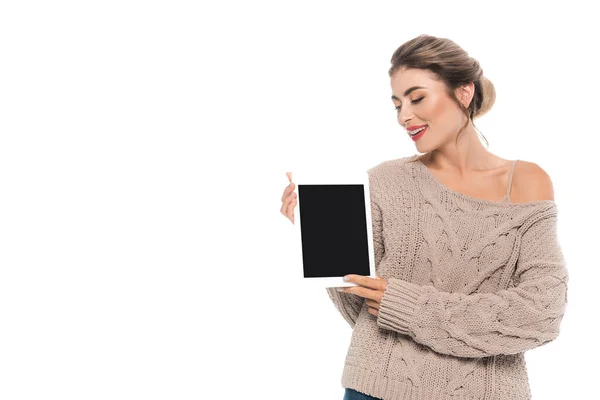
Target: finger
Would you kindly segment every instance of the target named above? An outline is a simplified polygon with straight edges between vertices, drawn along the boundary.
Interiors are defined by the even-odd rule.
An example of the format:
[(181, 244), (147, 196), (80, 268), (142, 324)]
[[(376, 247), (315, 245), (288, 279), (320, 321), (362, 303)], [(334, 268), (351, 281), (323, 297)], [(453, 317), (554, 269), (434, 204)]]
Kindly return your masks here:
[(371, 307), (377, 309), (379, 309), (379, 303), (373, 300), (369, 299), (365, 299), (365, 302)]
[(356, 286), (352, 287), (348, 287), (344, 289), (344, 292), (355, 294), (362, 297), (380, 302), (380, 299), (383, 297), (382, 292), (364, 287), (360, 286)]
[(293, 194), (283, 199), (282, 208), (281, 206), (280, 212), (289, 218), (293, 216), (294, 212), (294, 207), (296, 206), (297, 200), (297, 199), (294, 192)]
[(373, 315), (377, 317), (378, 315), (378, 310), (371, 308), (369, 308), (368, 311), (371, 315)]
[(368, 288), (380, 290), (384, 290), (387, 285), (382, 279), (377, 279), (366, 276), (358, 275), (354, 274), (350, 274), (345, 276), (348, 277), (348, 282), (352, 282), (357, 284)]
[(282, 202), (292, 193), (296, 186), (293, 182), (292, 182), (284, 189), (281, 200)]
[(290, 202), (287, 211), (287, 217), (294, 222), (294, 210), (297, 203), (297, 200), (294, 196)]
[(292, 182), (292, 172), (286, 172), (286, 176), (287, 175), (290, 182)]

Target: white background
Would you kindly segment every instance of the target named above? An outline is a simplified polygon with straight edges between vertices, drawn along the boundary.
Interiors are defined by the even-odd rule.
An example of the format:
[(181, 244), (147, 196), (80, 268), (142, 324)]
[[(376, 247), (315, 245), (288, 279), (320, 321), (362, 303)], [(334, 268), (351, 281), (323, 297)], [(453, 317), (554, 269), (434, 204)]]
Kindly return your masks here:
[(597, 395), (598, 323), (598, 133), (598, 22), (584, 1), (571, 1), (556, 5), (539, 2), (368, 2), (360, 1), (249, 2), (117, 1), (6, 1), (0, 7), (0, 399), (342, 399), (341, 374), (352, 331), (324, 292), (302, 286), (296, 228), (279, 213), (287, 172), (318, 166), (325, 168), (369, 167), (388, 159), (415, 154), (414, 144), (397, 124), (387, 72), (394, 49), (422, 32), (452, 39), (478, 60), (497, 90), (497, 100), (490, 113), (475, 122), (490, 143), (489, 150), (503, 158), (535, 161), (551, 175), (560, 212), (559, 232), (570, 275), (568, 308), (557, 340), (525, 354), (534, 399), (592, 398)]

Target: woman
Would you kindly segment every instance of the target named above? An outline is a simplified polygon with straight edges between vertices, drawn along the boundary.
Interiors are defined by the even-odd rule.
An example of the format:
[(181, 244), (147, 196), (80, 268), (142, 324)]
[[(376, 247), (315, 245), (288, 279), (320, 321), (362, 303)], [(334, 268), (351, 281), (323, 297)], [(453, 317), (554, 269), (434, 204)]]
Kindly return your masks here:
[[(390, 71), (392, 98), (400, 123), (421, 154), (385, 161), (369, 169), (372, 220), (377, 279), (349, 274), (348, 279), (359, 286), (341, 289), (328, 288), (327, 292), (338, 310), (353, 329), (341, 382), (346, 389), (344, 399), (427, 400), (452, 399), (530, 399), (531, 395), (523, 352), (555, 340), (566, 308), (568, 274), (557, 236), (557, 211), (551, 179), (543, 169), (533, 162), (504, 159), (488, 151), (478, 139), (473, 120), (487, 112), (494, 102), (494, 87), (484, 76), (479, 63), (451, 40), (422, 35), (405, 43), (393, 53)], [(290, 184), (283, 192), (281, 212), (294, 223), (295, 187), (288, 172)]]

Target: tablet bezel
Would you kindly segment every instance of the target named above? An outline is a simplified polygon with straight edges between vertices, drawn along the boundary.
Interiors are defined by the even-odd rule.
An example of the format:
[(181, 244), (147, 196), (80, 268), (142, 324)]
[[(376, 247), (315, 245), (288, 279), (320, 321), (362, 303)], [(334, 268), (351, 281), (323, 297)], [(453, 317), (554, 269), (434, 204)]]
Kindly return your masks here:
[(372, 213), (371, 198), (369, 182), (369, 173), (365, 170), (347, 170), (328, 173), (322, 170), (318, 171), (310, 171), (306, 170), (299, 172), (294, 172), (294, 179), (297, 190), (297, 205), (294, 210), (295, 214), (294, 218), (297, 223), (297, 241), (300, 245), (300, 261), (299, 265), (300, 275), (305, 284), (317, 287), (346, 287), (359, 286), (351, 282), (344, 282), (342, 277), (304, 277), (303, 270), (300, 206), (301, 201), (301, 185), (330, 184), (357, 184), (364, 185), (364, 201), (366, 217), (368, 249), (369, 255), (369, 277), (376, 278), (376, 274), (372, 225)]

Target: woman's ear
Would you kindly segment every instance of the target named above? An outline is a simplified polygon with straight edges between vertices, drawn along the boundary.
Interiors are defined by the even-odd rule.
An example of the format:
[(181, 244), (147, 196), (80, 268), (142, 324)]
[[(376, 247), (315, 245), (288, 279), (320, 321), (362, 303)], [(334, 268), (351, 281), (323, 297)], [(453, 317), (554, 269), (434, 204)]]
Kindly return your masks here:
[(462, 86), (457, 89), (458, 90), (457, 97), (461, 102), (465, 108), (468, 108), (474, 96), (474, 86), (475, 88), (474, 82), (470, 82), (470, 83)]

